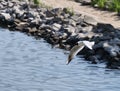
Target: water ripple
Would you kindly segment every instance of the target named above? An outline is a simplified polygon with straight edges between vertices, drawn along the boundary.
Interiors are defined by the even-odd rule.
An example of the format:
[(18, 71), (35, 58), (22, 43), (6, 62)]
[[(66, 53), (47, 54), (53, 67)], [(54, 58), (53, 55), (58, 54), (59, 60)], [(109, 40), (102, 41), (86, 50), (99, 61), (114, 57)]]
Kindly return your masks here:
[(1, 91), (62, 91), (60, 90), (67, 91), (119, 91), (120, 89), (120, 85), (119, 87), (120, 81), (120, 72), (119, 70), (115, 70), (105, 69), (104, 64), (90, 64), (82, 58), (76, 57), (72, 62), (70, 65), (65, 65), (66, 60), (69, 53), (65, 51), (60, 49), (53, 48), (47, 43), (43, 40), (36, 40), (32, 37), (29, 37), (24, 34), (17, 32), (9, 32), (8, 30), (0, 28), (0, 87)]

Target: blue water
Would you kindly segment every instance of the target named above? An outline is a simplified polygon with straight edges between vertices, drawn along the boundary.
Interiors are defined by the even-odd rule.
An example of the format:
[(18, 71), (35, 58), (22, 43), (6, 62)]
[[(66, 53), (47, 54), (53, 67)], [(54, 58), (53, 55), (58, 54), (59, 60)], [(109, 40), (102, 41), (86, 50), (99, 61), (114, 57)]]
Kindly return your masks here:
[(56, 48), (52, 48), (50, 44), (46, 43), (43, 39), (37, 40), (32, 37), (28, 37), (28, 36), (22, 33), (16, 32), (11, 32), (5, 29), (0, 28), (0, 91), (120, 91), (120, 70), (114, 70), (106, 69), (104, 64), (91, 64), (79, 57), (75, 57), (69, 65), (66, 65), (66, 60), (69, 52), (67, 51)]

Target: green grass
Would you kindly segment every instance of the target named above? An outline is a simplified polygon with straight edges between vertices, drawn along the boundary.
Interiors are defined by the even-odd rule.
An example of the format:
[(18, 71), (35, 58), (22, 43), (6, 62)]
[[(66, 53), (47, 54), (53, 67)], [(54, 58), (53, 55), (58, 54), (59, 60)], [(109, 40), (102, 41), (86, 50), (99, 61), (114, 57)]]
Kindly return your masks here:
[(67, 13), (71, 15), (72, 16), (74, 15), (74, 11), (73, 8), (71, 8), (67, 7), (66, 9), (65, 7), (65, 13)]
[(99, 7), (97, 8), (105, 9), (107, 6), (107, 9), (112, 11), (119, 12), (120, 12), (120, 0), (91, 0), (92, 2), (91, 1), (92, 6), (98, 5), (97, 6)]
[(40, 0), (33, 0), (34, 4), (38, 5), (42, 2)]
[(41, 7), (49, 9), (52, 9), (52, 6), (49, 6), (45, 4), (40, 0), (32, 0), (35, 2), (33, 3)]
[(120, 0), (113, 0), (113, 5), (114, 11), (119, 12), (120, 12)]
[(94, 6), (94, 5), (98, 5), (98, 7), (103, 9), (104, 7), (105, 9), (105, 4), (107, 0), (92, 0), (91, 4)]
[(104, 8), (106, 1), (107, 0), (100, 0), (98, 1), (98, 5), (100, 8)]

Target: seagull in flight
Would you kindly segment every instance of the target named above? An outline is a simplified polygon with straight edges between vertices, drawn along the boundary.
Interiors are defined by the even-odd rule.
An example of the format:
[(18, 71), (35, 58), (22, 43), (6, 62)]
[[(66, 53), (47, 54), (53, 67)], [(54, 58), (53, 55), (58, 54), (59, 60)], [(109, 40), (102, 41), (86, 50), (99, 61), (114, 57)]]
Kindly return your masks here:
[(69, 64), (73, 58), (77, 55), (77, 53), (81, 51), (85, 46), (92, 50), (92, 46), (96, 43), (95, 42), (83, 41), (79, 41), (78, 40), (77, 45), (73, 46), (73, 48), (72, 48), (68, 57), (67, 63), (65, 64)]

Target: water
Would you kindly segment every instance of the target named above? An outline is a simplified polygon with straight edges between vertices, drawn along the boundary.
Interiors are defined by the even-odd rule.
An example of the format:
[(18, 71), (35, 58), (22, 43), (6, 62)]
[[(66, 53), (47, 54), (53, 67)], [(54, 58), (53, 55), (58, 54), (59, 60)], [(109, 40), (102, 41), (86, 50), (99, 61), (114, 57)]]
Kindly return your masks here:
[(60, 49), (52, 48), (51, 49), (51, 45), (50, 45), (43, 40), (36, 40), (32, 37), (28, 37), (28, 36), (22, 33), (16, 32), (11, 32), (7, 30), (0, 28), (0, 91), (120, 91), (120, 71), (118, 70), (114, 70), (106, 69), (104, 64), (96, 64), (98, 65), (91, 64), (78, 57), (76, 57), (69, 65), (65, 65), (68, 54), (68, 52)]

